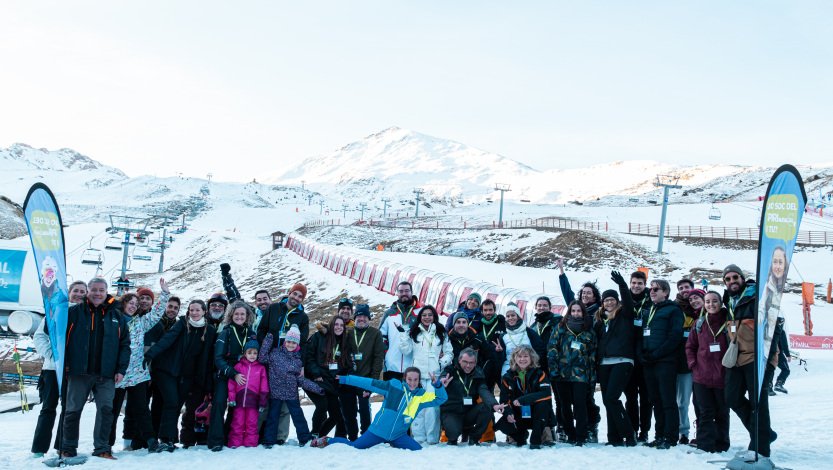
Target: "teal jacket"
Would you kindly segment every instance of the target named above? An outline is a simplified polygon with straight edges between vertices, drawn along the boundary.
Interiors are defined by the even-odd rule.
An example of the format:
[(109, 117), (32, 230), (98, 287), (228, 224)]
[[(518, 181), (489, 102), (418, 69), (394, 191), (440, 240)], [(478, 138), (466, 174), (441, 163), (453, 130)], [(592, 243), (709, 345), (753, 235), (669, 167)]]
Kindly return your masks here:
[(433, 383), (434, 391), (429, 391), (420, 387), (411, 392), (406, 384), (396, 379), (384, 381), (355, 376), (349, 376), (341, 375), (338, 383), (354, 386), (371, 392), (380, 394), (385, 397), (381, 409), (376, 415), (368, 430), (379, 437), (388, 441), (394, 440), (407, 432), (416, 416), (422, 409), (441, 405), (447, 398), (447, 392), (439, 381)]

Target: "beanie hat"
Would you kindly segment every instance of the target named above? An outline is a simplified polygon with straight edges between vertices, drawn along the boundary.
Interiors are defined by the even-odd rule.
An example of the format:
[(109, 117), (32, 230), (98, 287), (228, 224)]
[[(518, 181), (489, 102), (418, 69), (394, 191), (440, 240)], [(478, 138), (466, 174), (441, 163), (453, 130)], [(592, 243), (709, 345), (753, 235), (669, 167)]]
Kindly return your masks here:
[(155, 297), (153, 293), (149, 288), (145, 287), (141, 287), (136, 291), (137, 296), (147, 295), (151, 297), (152, 301)]
[(699, 297), (704, 299), (706, 294), (706, 292), (700, 289), (693, 289), (689, 291), (688, 296), (689, 297), (695, 295)]
[(611, 298), (609, 297), (615, 298), (616, 301), (619, 302), (619, 295), (617, 291), (613, 289), (608, 289), (603, 292), (602, 297), (602, 301), (603, 301), (607, 298)]
[(289, 292), (290, 294), (295, 291), (300, 291), (304, 299), (307, 295), (307, 289), (304, 285), (300, 283), (295, 283), (297, 284), (293, 285)]
[(360, 315), (364, 315), (368, 317), (369, 318), (371, 318), (371, 315), (368, 304), (357, 304), (355, 309), (354, 318), (355, 318)]
[(520, 315), (520, 310), (517, 304), (513, 302), (509, 302), (506, 307), (504, 315), (509, 312), (514, 311), (519, 317)]
[(300, 344), (301, 335), (298, 326), (293, 324), (290, 327), (285, 337), (285, 341), (292, 341)]
[(351, 311), (353, 308), (353, 303), (350, 299), (346, 298), (343, 298), (339, 303), (337, 309), (337, 311), (342, 309), (344, 307), (350, 307)]
[(736, 265), (735, 264), (731, 264), (727, 266), (726, 266), (723, 271), (723, 277), (725, 278), (728, 273), (733, 272), (738, 273), (741, 277), (741, 278), (745, 280), (745, 277), (742, 269)]
[(457, 321), (457, 320), (461, 318), (466, 320), (467, 323), (470, 323), (469, 319), (466, 314), (466, 313), (461, 311), (456, 313), (453, 317), (452, 321), (452, 325), (454, 325)]
[(259, 350), (260, 347), (258, 342), (257, 342), (256, 338), (252, 337), (252, 338), (248, 340), (245, 344), (243, 349), (243, 353), (249, 349), (254, 349)]
[(471, 293), (467, 298), (467, 300), (472, 297), (476, 299), (478, 302), (478, 304), (480, 304), (482, 300), (481, 295), (477, 293)]

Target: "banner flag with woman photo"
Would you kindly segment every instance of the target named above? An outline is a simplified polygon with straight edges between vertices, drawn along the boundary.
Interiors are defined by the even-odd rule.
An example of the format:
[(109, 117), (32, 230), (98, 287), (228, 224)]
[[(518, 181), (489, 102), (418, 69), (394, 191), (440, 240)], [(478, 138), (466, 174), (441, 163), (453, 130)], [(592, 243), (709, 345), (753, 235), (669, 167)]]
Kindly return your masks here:
[(781, 311), (781, 299), (785, 286), (795, 244), (807, 199), (802, 179), (796, 168), (791, 165), (783, 165), (776, 170), (767, 189), (762, 212), (757, 271), (758, 291), (757, 317), (755, 322), (757, 379), (759, 393), (768, 393), (762, 389), (767, 359), (771, 350), (773, 337), (778, 317), (783, 315)]
[(47, 186), (41, 183), (36, 183), (31, 187), (23, 205), (24, 215), (32, 246), (44, 304), (45, 320), (56, 368), (59, 390), (61, 386), (64, 360), (64, 348), (66, 336), (68, 305), (68, 294), (64, 236), (61, 216), (54, 196)]

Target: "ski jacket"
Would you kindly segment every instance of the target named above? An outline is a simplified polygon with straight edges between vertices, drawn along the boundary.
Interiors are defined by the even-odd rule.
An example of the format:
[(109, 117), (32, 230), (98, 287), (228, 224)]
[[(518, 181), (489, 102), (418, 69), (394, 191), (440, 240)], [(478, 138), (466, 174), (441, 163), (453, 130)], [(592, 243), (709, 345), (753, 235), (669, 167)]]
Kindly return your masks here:
[(464, 335), (460, 335), (453, 330), (448, 332), (449, 340), (452, 346), (453, 354), (453, 361), (456, 361), (460, 353), (463, 349), (470, 348), (477, 352), (478, 366), (482, 366), (494, 357), (494, 346), (486, 343), (482, 334), (478, 334), (473, 328), (469, 327)]
[[(729, 313), (727, 318), (734, 323), (738, 341), (738, 359), (736, 367), (742, 366), (751, 363), (755, 360), (754, 346), (755, 342), (754, 324), (755, 320), (755, 298), (757, 295), (757, 285), (754, 280), (750, 279), (745, 281), (745, 288), (738, 296), (731, 296), (727, 290), (724, 291), (723, 302)], [(730, 326), (730, 337), (734, 336), (733, 335)]]
[[(499, 342), (500, 338), (506, 332), (505, 317), (496, 313), (491, 322), (487, 322), (485, 319), (481, 319), (481, 331), (477, 331), (482, 335), (486, 345), (492, 345)], [(495, 351), (493, 346), (489, 348), (493, 351), (492, 357), (486, 359), (482, 367), (484, 374), (487, 378), (499, 378), (501, 375), (501, 371), (503, 356)]]
[(634, 359), (635, 355), (634, 332), (634, 306), (630, 291), (625, 283), (619, 286), (621, 308), (611, 320), (606, 312), (602, 311), (603, 319), (595, 322), (594, 327), (598, 342), (598, 353), (597, 358), (599, 365), (604, 358), (623, 358)]
[(338, 381), (343, 385), (349, 385), (385, 396), (380, 410), (376, 415), (368, 431), (387, 441), (392, 441), (405, 434), (420, 411), (426, 408), (442, 405), (447, 400), (447, 394), (439, 380), (433, 384), (433, 390), (427, 390), (419, 387), (412, 392), (405, 383), (395, 379), (384, 381), (361, 377), (342, 375)]
[(225, 327), (217, 336), (214, 347), (214, 366), (218, 375), (217, 379), (231, 379), (235, 377), (237, 373), (234, 368), (245, 352), (243, 348), (250, 337), (255, 334), (254, 330), (250, 327), (243, 325), (230, 324)]
[[(448, 373), (453, 379), (446, 388), (447, 395), (447, 399), (441, 406), (442, 412), (459, 413), (463, 413), (476, 403), (479, 397), (489, 409), (491, 411), (497, 403), (495, 399), (493, 391), (489, 390), (486, 384), (484, 374), (479, 366), (475, 367), (471, 374), (466, 374), (456, 361), (452, 364), (448, 365), (443, 371), (439, 377), (445, 377)], [(472, 400), (472, 405), (464, 405), (464, 397), (470, 397)]]
[[(563, 297), (567, 305), (576, 300), (576, 297), (571, 287), (568, 279), (566, 274), (559, 274), (559, 282)], [(592, 316), (601, 307), (595, 302), (589, 305), (585, 305), (588, 314)]]
[(693, 307), (689, 304), (688, 298), (678, 293), (675, 301), (680, 308), (684, 315), (683, 328), (683, 338), (677, 349), (677, 374), (687, 374), (692, 372), (687, 363), (686, 350), (686, 344), (690, 336), (692, 327), (701, 315), (705, 313), (705, 309), (701, 307), (700, 311), (695, 311)]
[(535, 314), (535, 321), (532, 326), (545, 345), (549, 344), (553, 331), (557, 329), (558, 324), (559, 324), (563, 316), (554, 314), (551, 310), (546, 312), (538, 313)]
[(683, 338), (683, 319), (684, 315), (676, 303), (670, 300), (665, 300), (656, 305), (652, 305), (647, 317), (643, 317), (643, 339), (637, 347), (639, 354), (648, 354), (653, 362), (677, 362), (677, 349)]
[(410, 356), (413, 366), (419, 368), (422, 380), (430, 379), (430, 373), (437, 374), (453, 360), (453, 349), (447, 334), (442, 333), (442, 338), (437, 334), (436, 325), (432, 323), (426, 331), (423, 324), (418, 324), (419, 332), (416, 343), (409, 335), (399, 334), (399, 347), (403, 354)]
[(500, 384), (500, 403), (509, 403), (517, 418), (521, 417), (521, 409), (514, 406), (513, 402), (516, 400), (523, 406), (530, 406), (537, 402), (547, 402), (551, 400), (552, 392), (550, 382), (546, 372), (538, 368), (532, 368), (524, 372), (509, 370), (502, 377)]
[[(414, 296), (411, 303), (405, 304), (394, 302), (385, 312), (379, 329), (387, 349), (385, 356), (385, 361), (384, 370), (389, 371), (402, 373), (406, 368), (412, 365), (411, 358), (402, 353), (399, 347), (399, 335), (406, 334), (412, 323), (418, 321), (418, 299)], [(403, 328), (404, 332), (399, 332), (399, 327)]]
[(37, 354), (43, 358), (42, 370), (56, 370), (56, 365), (53, 357), (53, 353), (48, 335), (45, 330), (45, 323), (46, 319), (44, 317), (33, 336), (33, 341)]
[[(723, 307), (717, 314), (705, 314), (694, 326), (685, 344), (687, 363), (693, 374), (693, 381), (709, 388), (723, 389), (725, 384), (725, 368), (722, 364), (722, 360), (728, 347), (729, 340), (727, 332), (729, 328), (727, 321), (728, 311)], [(717, 345), (718, 350), (712, 350), (713, 344)]]
[(234, 366), (236, 372), (242, 374), (246, 379), (246, 384), (241, 386), (233, 379), (228, 379), (228, 391), (229, 401), (236, 401), (236, 406), (244, 408), (263, 408), (268, 404), (269, 382), (264, 365), (258, 362), (251, 362), (244, 357)]
[(274, 345), (272, 334), (268, 332), (261, 346), (258, 359), (261, 364), (268, 364), (269, 398), (284, 400), (299, 400), (298, 387), (302, 387), (306, 390), (320, 395), (324, 393), (323, 389), (316, 383), (302, 376), (303, 362), (300, 355), (300, 347), (294, 351), (287, 351), (283, 345), (279, 346)]
[(117, 309), (118, 305), (114, 298), (108, 295), (104, 302), (96, 308), (86, 298), (81, 302), (68, 308), (64, 368), (65, 375), (79, 375), (100, 373), (103, 377), (113, 378), (117, 373), (125, 375), (130, 359), (130, 337), (124, 317)]
[(175, 325), (153, 346), (144, 355), (151, 359), (153, 367), (175, 377), (194, 377), (194, 382), (206, 390), (212, 385), (213, 357), (213, 347), (215, 342), (216, 332), (215, 328), (206, 322), (204, 326), (196, 328), (188, 324), (188, 316), (179, 319)]
[(128, 369), (122, 381), (116, 384), (116, 388), (124, 388), (133, 386), (150, 380), (150, 376), (149, 371), (142, 366), (144, 354), (145, 334), (158, 323), (159, 320), (164, 313), (170, 294), (163, 292), (155, 306), (146, 315), (129, 317), (125, 315), (130, 337), (130, 357)]
[(562, 382), (580, 382), (590, 384), (595, 384), (597, 377), (597, 353), (598, 345), (595, 333), (592, 328), (588, 330), (575, 333), (570, 331), (566, 326), (559, 325), (550, 342), (548, 351), (550, 370), (550, 376), (552, 380)]
[(361, 377), (380, 378), (383, 369), (385, 358), (385, 347), (381, 332), (376, 327), (368, 326), (364, 329), (355, 328), (348, 331), (348, 340), (353, 348), (353, 359), (357, 369), (354, 374)]

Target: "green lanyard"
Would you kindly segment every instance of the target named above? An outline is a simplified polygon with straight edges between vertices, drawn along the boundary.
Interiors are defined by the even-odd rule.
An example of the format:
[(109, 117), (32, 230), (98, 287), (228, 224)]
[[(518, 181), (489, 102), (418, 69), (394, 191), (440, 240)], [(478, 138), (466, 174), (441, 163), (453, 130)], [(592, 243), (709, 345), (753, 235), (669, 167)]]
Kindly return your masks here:
[(578, 339), (578, 334), (574, 333), (569, 327), (566, 327), (567, 331), (572, 335), (573, 335), (576, 340)]
[[(513, 346), (518, 346), (518, 343), (512, 338), (512, 334), (507, 332), (508, 333), (504, 336), (508, 337), (511, 342), (512, 342)], [(522, 344), (522, 339), (521, 342)]]
[(403, 313), (399, 307), (398, 303), (397, 305), (397, 309), (399, 313), (402, 317), (402, 325), (406, 324), (406, 318), (408, 318), (413, 311), (414, 308), (413, 304), (409, 309), (407, 314), (403, 314)]
[(640, 319), (641, 317), (641, 313), (643, 309), (644, 304), (647, 300), (648, 298), (646, 294), (646, 297), (644, 297), (642, 302), (641, 302), (639, 306), (636, 310), (640, 313)]
[[(236, 331), (236, 328), (232, 327), (231, 327), (234, 334), (241, 348), (241, 354), (244, 354), (245, 352), (244, 350), (243, 352), (244, 345), (244, 341), (242, 341)], [(245, 333), (244, 335), (244, 340), (245, 338)]]
[(415, 394), (416, 393), (411, 393), (407, 385), (406, 384), (402, 384), (404, 393), (406, 397), (406, 410), (410, 404), (411, 401)]
[(365, 336), (367, 331), (365, 329), (365, 331), (362, 335), (361, 340), (358, 339), (358, 333), (356, 332), (354, 332), (354, 340), (356, 344), (357, 350), (358, 350)]
[[(536, 326), (536, 330), (539, 336), (541, 336), (541, 332), (542, 333), (540, 324), (539, 322)], [(549, 320), (544, 324), (544, 328), (545, 330), (548, 326), (550, 322), (550, 320)]]
[(647, 322), (645, 326), (648, 327), (649, 327), (656, 310), (656, 306), (652, 306), (649, 312), (649, 316)]
[(428, 343), (429, 348), (431, 348), (433, 345), (434, 338), (436, 338), (436, 335), (435, 337), (431, 337), (428, 333), (427, 331), (423, 333), (423, 337)]
[(489, 329), (487, 333), (484, 326), (485, 339), (487, 339), (488, 340), (490, 336), (494, 331), (498, 325), (498, 323), (497, 319), (495, 319), (494, 326), (493, 325), (490, 331)]
[(462, 377), (461, 377), (458, 370), (457, 372), (458, 378), (461, 382), (464, 389), (466, 393), (466, 396), (470, 396), (469, 392), (471, 383), (470, 381), (467, 387), (466, 382)]
[(704, 321), (706, 322), (710, 331), (716, 343), (717, 341), (717, 336), (725, 329), (726, 325), (726, 323), (724, 323), (718, 331), (719, 332), (715, 333), (714, 332), (708, 320), (708, 313), (706, 313), (706, 317)]
[(341, 345), (336, 345), (335, 349), (333, 351), (333, 362), (336, 362), (336, 359), (339, 352), (340, 346)]

